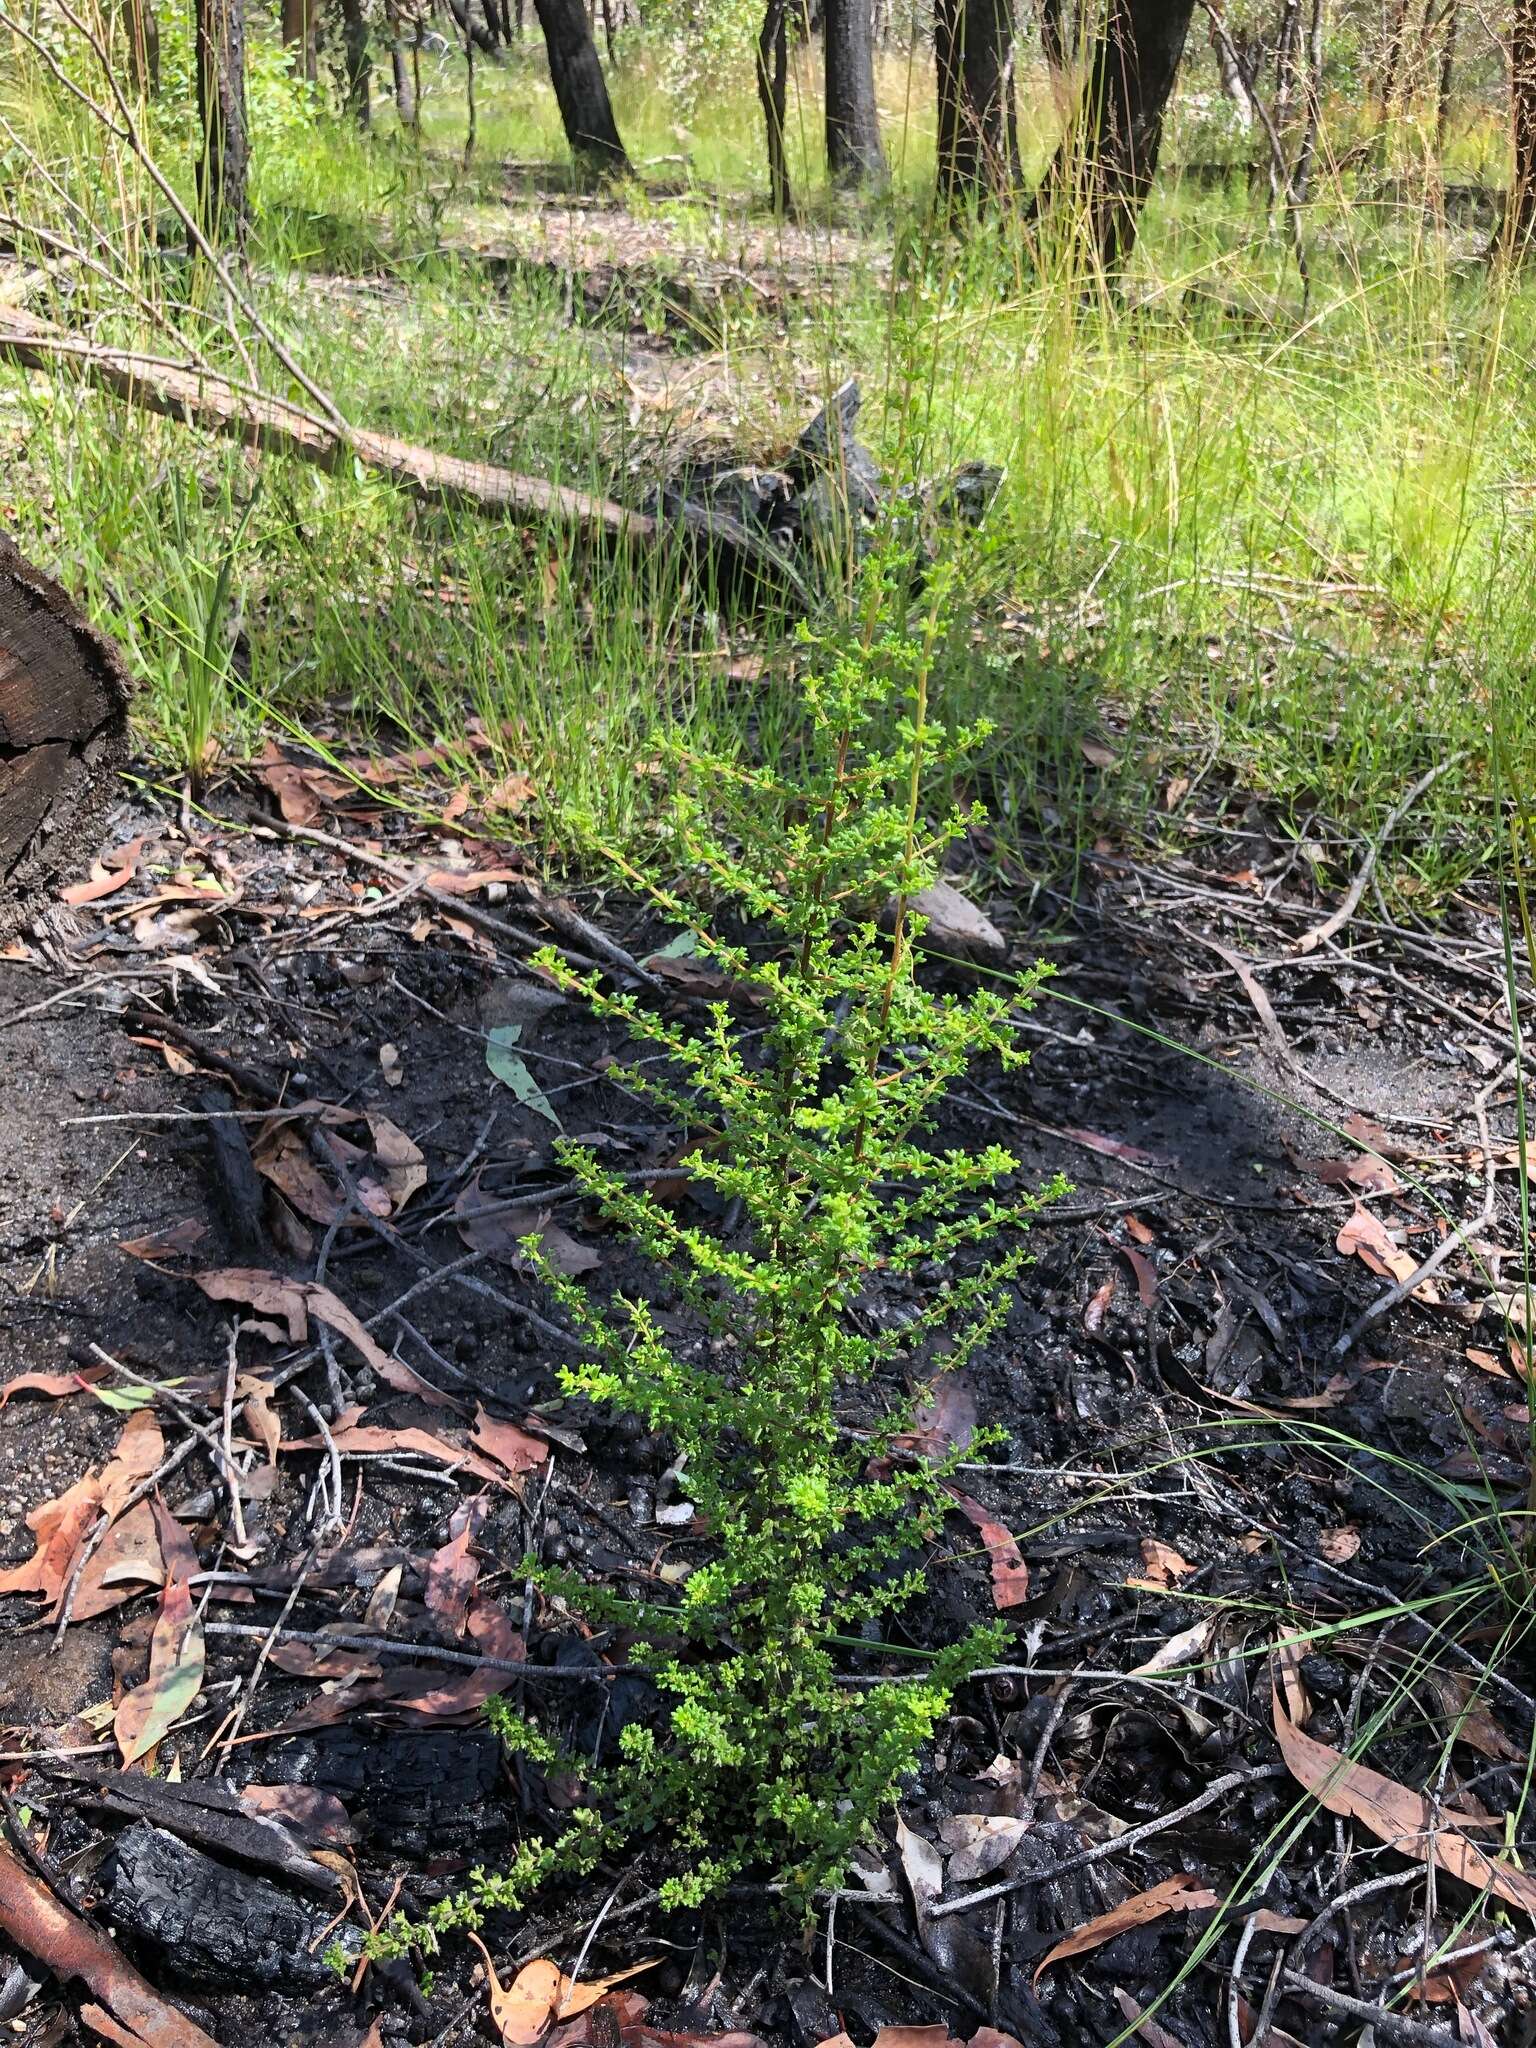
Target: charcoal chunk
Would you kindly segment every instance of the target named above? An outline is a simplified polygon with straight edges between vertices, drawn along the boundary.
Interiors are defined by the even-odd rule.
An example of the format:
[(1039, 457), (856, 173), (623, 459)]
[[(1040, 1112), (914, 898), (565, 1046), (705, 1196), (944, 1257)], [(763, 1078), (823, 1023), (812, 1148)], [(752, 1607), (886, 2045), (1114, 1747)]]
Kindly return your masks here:
[(507, 1838), (511, 1826), (499, 1799), (502, 1751), (497, 1736), (487, 1727), (434, 1730), (383, 1730), (363, 1724), (346, 1724), (288, 1742), (268, 1753), (259, 1764), (264, 1782), (312, 1785), (339, 1797), (360, 1829), (381, 1847), (416, 1858), (449, 1853), (464, 1847), (488, 1850)]
[(162, 1949), (170, 1972), (189, 1982), (235, 1984), (250, 1991), (289, 1988), (319, 1989), (338, 1982), (322, 1954), (334, 1941), (354, 1961), (362, 1948), (357, 1929), (339, 1925), (321, 1942), (329, 1918), (265, 1880), (220, 1863), (160, 1829), (141, 1822), (129, 1827), (118, 1840), (105, 1868), (105, 1905), (113, 1923)]

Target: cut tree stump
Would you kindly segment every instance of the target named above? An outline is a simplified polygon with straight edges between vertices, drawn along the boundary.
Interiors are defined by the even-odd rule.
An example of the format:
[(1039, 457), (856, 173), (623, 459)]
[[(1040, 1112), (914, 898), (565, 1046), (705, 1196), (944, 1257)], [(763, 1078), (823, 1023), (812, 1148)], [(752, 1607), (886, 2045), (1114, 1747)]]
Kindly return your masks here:
[(32, 912), (68, 861), (83, 853), (127, 748), (128, 673), (114, 644), (92, 626), (63, 589), (24, 558), (9, 539), (0, 534), (0, 935), (12, 930)]

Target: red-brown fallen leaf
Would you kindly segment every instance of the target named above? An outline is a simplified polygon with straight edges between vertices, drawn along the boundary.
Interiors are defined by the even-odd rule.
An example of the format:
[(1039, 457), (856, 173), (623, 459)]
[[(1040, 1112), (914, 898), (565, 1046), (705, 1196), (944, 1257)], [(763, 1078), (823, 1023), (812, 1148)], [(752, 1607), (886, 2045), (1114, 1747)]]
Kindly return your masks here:
[(1156, 1305), (1159, 1288), (1159, 1277), (1156, 1265), (1140, 1251), (1128, 1246), (1121, 1246), (1119, 1251), (1131, 1269), (1137, 1285), (1138, 1298), (1143, 1306), (1150, 1308)]
[(548, 1445), (510, 1422), (489, 1416), (482, 1406), (477, 1408), (471, 1442), (514, 1477), (535, 1469), (546, 1461), (549, 1454)]
[(1392, 1195), (1402, 1192), (1402, 1184), (1390, 1163), (1378, 1155), (1367, 1152), (1348, 1160), (1296, 1158), (1295, 1163), (1299, 1170), (1311, 1173), (1328, 1185), (1346, 1187), (1363, 1194)]
[(1139, 1546), (1143, 1569), (1141, 1576), (1129, 1583), (1163, 1588), (1174, 1584), (1191, 1573), (1194, 1568), (1176, 1549), (1154, 1538), (1143, 1538)]
[(104, 1935), (74, 1914), (6, 1850), (0, 1848), (0, 1926), (19, 1950), (44, 1965), (63, 1984), (79, 1979), (102, 2005), (83, 2008), (84, 2017), (100, 2011), (120, 2030), (112, 2038), (136, 2048), (218, 2048), (213, 2039), (155, 1992)]
[(372, 1338), (355, 1314), (332, 1290), (316, 1283), (295, 1280), (263, 1268), (224, 1268), (189, 1275), (210, 1300), (243, 1302), (263, 1316), (281, 1319), (290, 1343), (303, 1343), (308, 1335), (308, 1319), (311, 1314), (348, 1340), (375, 1371), (387, 1372), (393, 1363), (391, 1356)]
[(382, 1170), (379, 1176), (390, 1201), (391, 1213), (398, 1214), (414, 1195), (427, 1184), (428, 1175), (423, 1152), (407, 1134), (388, 1118), (375, 1112), (368, 1112), (367, 1122), (372, 1137), (375, 1167)]
[(162, 1227), (134, 1239), (119, 1241), (119, 1250), (150, 1265), (192, 1251), (207, 1234), (207, 1225), (198, 1219), (188, 1217), (175, 1224)]
[[(1394, 1242), (1379, 1216), (1358, 1204), (1337, 1234), (1336, 1248), (1341, 1254), (1358, 1256), (1373, 1272), (1398, 1282), (1406, 1281), (1416, 1270), (1421, 1260)], [(1416, 1298), (1428, 1304), (1438, 1303), (1440, 1296), (1433, 1279), (1426, 1279), (1413, 1291)]]
[(107, 855), (94, 866), (91, 880), (66, 887), (60, 893), (60, 901), (71, 907), (81, 907), (102, 899), (124, 886), (138, 871), (146, 837), (139, 836)]
[(945, 1490), (958, 1508), (978, 1531), (990, 1560), (994, 1606), (1001, 1611), (1023, 1603), (1029, 1592), (1029, 1569), (1015, 1539), (1005, 1526), (990, 1518), (979, 1503), (953, 1486), (946, 1486)]
[(1318, 1552), (1326, 1560), (1335, 1564), (1347, 1563), (1359, 1553), (1362, 1540), (1360, 1529), (1354, 1523), (1346, 1523), (1320, 1532), (1318, 1540)]
[[(1476, 1823), (1479, 1817), (1442, 1807), (1437, 1810), (1427, 1799), (1301, 1731), (1289, 1717), (1276, 1686), (1272, 1685), (1272, 1719), (1281, 1757), (1292, 1774), (1330, 1813), (1357, 1820), (1397, 1852), (1424, 1863), (1433, 1862), (1477, 1891), (1487, 1891), (1536, 1918), (1536, 1879), (1486, 1852), (1460, 1830)], [(1293, 1653), (1277, 1653), (1287, 1665)]]
[[(465, 1470), (481, 1479), (504, 1487), (510, 1484), (506, 1472), (473, 1449), (419, 1427), (392, 1428), (360, 1423), (361, 1408), (347, 1410), (330, 1432), (338, 1453), (412, 1453), (444, 1465)], [(312, 1437), (285, 1441), (282, 1448), (292, 1450), (326, 1449), (324, 1439)]]
[(1101, 1155), (1140, 1164), (1153, 1164), (1157, 1162), (1157, 1155), (1141, 1147), (1083, 1128), (1069, 1127), (1063, 1129), (1062, 1135)]
[(530, 1236), (536, 1237), (544, 1254), (557, 1271), (575, 1278), (602, 1265), (600, 1255), (552, 1222), (549, 1211), (533, 1200), (510, 1206), (483, 1186), (477, 1174), (455, 1200), (455, 1221), (462, 1240), (473, 1249), (485, 1251), (520, 1269), (529, 1265), (523, 1241)]
[(191, 1579), (199, 1564), (192, 1543), (158, 1498), (154, 1503), (157, 1534), (166, 1574), (160, 1607), (151, 1640), (148, 1675), (144, 1683), (125, 1695), (114, 1715), (114, 1736), (121, 1751), (125, 1768), (152, 1752), (189, 1707), (201, 1687), (205, 1665), (202, 1629), (194, 1621)]
[(521, 870), (507, 867), (488, 869), (434, 871), (425, 877), (423, 887), (438, 893), (469, 895), (494, 884), (521, 881), (523, 877)]
[[(514, 1672), (483, 1664), (444, 1679), (434, 1674), (432, 1683), (419, 1691), (397, 1693), (394, 1704), (401, 1709), (429, 1717), (476, 1713), (489, 1698), (507, 1689), (514, 1681)], [(497, 1659), (497, 1666), (524, 1661), (526, 1654), (525, 1642), (496, 1601), (480, 1597), (471, 1604), (467, 1622), (468, 1634), (485, 1657)]]
[(447, 1410), (462, 1417), (468, 1412), (460, 1400), (428, 1382), (403, 1359), (390, 1355), (372, 1368), (384, 1383), (397, 1391), (413, 1395), (426, 1405)]
[[(102, 1517), (117, 1518), (129, 1493), (160, 1464), (164, 1454), (163, 1438), (151, 1411), (145, 1409), (130, 1416), (103, 1471), (79, 1479), (66, 1493), (35, 1508), (26, 1518), (36, 1543), (33, 1558), (0, 1574), (0, 1592), (35, 1592), (47, 1598), (49, 1619), (60, 1610), (82, 1548)], [(132, 1589), (103, 1592), (115, 1567), (123, 1566), (133, 1554), (126, 1543), (129, 1530), (141, 1534), (136, 1508), (122, 1525), (109, 1530), (81, 1571), (72, 1609), (73, 1618), (85, 1619), (131, 1596)], [(139, 1503), (153, 1551), (153, 1523), (146, 1503)], [(137, 1574), (153, 1583), (161, 1576), (157, 1549), (153, 1569)]]
[(491, 2017), (506, 2048), (533, 2048), (552, 2024), (563, 1981), (559, 1966), (547, 1959), (538, 1959), (523, 1966), (510, 1986), (502, 1985), (487, 1947), (472, 1929), (467, 1937), (480, 1950), (488, 1982)]
[(1107, 1312), (1116, 1290), (1116, 1278), (1112, 1273), (1096, 1290), (1084, 1308), (1082, 1319), (1084, 1329), (1087, 1334), (1097, 1336), (1102, 1330)]
[(473, 1504), (453, 1517), (457, 1527), (449, 1541), (433, 1553), (427, 1565), (424, 1596), (425, 1606), (438, 1616), (454, 1636), (462, 1636), (466, 1628), (469, 1604), (479, 1578), (479, 1564), (472, 1547), (484, 1510)]
[(260, 1816), (268, 1816), (281, 1822), (305, 1847), (345, 1847), (359, 1840), (359, 1830), (349, 1817), (340, 1799), (332, 1793), (307, 1785), (250, 1783), (240, 1789), (238, 1796), (241, 1804)]
[(1140, 1246), (1149, 1247), (1156, 1242), (1155, 1232), (1134, 1213), (1127, 1213), (1123, 1220), (1127, 1231)]
[(269, 1661), (289, 1675), (304, 1679), (321, 1681), (378, 1678), (382, 1672), (381, 1664), (368, 1653), (340, 1646), (327, 1648), (317, 1644), (289, 1640), (277, 1642), (269, 1654)]
[(63, 1398), (87, 1389), (105, 1377), (112, 1369), (103, 1363), (68, 1372), (50, 1373), (25, 1373), (6, 1383), (0, 1390), (0, 1412), (13, 1395), (30, 1392), (50, 1398)]
[(514, 771), (502, 777), (486, 795), (483, 805), (484, 810), (518, 813), (538, 796), (538, 788), (532, 777), (522, 771)]
[(1190, 1876), (1181, 1874), (1127, 1899), (1119, 1905), (1081, 1925), (1052, 1948), (1037, 1966), (1032, 1981), (1037, 1983), (1043, 1971), (1057, 1961), (1083, 1954), (1127, 1931), (1174, 1912), (1215, 1908), (1221, 1903), (1218, 1894)]
[[(114, 1522), (80, 1571), (71, 1608), (72, 1621), (90, 1620), (162, 1581), (164, 1568), (153, 1511), (148, 1500), (140, 1502)], [(55, 1602), (54, 1615), (61, 1603)]]

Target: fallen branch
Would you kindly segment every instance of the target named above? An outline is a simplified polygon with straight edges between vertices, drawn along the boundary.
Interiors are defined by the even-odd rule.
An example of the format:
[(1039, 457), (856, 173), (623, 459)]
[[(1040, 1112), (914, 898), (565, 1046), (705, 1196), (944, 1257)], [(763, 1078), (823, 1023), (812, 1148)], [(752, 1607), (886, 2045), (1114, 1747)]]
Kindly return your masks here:
[(680, 506), (675, 521), (661, 521), (606, 498), (484, 463), (460, 458), (359, 427), (333, 423), (296, 404), (239, 386), (209, 371), (183, 367), (167, 359), (95, 344), (16, 306), (0, 306), (0, 359), (38, 370), (74, 369), (81, 380), (143, 410), (335, 472), (355, 462), (389, 479), (423, 503), (552, 524), (565, 530), (631, 546), (656, 547), (681, 532), (702, 555), (720, 557), (765, 588), (810, 608), (811, 592), (789, 559), (720, 509)]
[(86, 2007), (83, 2016), (107, 2038), (157, 2048), (217, 2048), (211, 2037), (173, 2006), (161, 1998), (109, 1940), (63, 1904), (9, 1852), (0, 1850), (0, 1927), (19, 1949), (48, 1968), (62, 1984), (78, 1978), (107, 2009), (108, 2026), (102, 2026), (94, 2008)]
[(1304, 932), (1291, 949), (1298, 954), (1309, 954), (1324, 942), (1332, 938), (1347, 925), (1357, 909), (1383, 849), (1398, 825), (1416, 802), (1439, 777), (1466, 759), (1464, 750), (1448, 757), (1435, 765), (1417, 780), (1387, 818), (1380, 832), (1370, 846), (1342, 902), (1336, 911), (1321, 923)]

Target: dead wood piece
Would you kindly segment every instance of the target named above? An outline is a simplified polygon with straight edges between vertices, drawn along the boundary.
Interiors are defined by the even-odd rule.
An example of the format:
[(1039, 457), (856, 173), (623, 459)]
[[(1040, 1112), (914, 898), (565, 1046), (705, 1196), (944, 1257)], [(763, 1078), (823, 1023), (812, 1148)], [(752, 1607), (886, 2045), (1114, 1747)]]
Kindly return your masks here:
[(24, 1953), (47, 1967), (63, 1983), (79, 1980), (108, 2008), (128, 2037), (154, 2044), (154, 2048), (217, 2048), (210, 2035), (160, 1997), (105, 1936), (71, 1911), (9, 1853), (0, 1850), (0, 1926)]
[(340, 1799), (361, 1831), (374, 1843), (393, 1852), (419, 1858), (503, 1842), (511, 1830), (509, 1820), (497, 1797), (503, 1774), (500, 1739), (486, 1726), (436, 1730), (385, 1730), (358, 1724), (344, 1725), (299, 1737), (261, 1754), (249, 1753), (242, 1767), (263, 1783), (314, 1787)]
[(339, 1887), (335, 1873), (308, 1855), (279, 1820), (254, 1815), (232, 1790), (215, 1783), (170, 1783), (140, 1775), (120, 1774), (108, 1776), (77, 1766), (52, 1765), (46, 1775), (65, 1778), (83, 1788), (85, 1802), (117, 1816), (152, 1821), (190, 1843), (287, 1878), (319, 1894), (331, 1895)]
[(12, 929), (29, 914), (66, 863), (83, 849), (117, 769), (125, 757), (130, 680), (116, 647), (94, 628), (61, 587), (24, 559), (9, 539), (0, 534), (0, 935)]
[(206, 1127), (209, 1164), (219, 1207), (227, 1225), (232, 1251), (254, 1259), (263, 1255), (266, 1249), (263, 1222), (264, 1187), (252, 1161), (249, 1142), (239, 1121), (229, 1114), (235, 1105), (226, 1090), (209, 1090), (199, 1098), (199, 1106), (208, 1118)]
[[(320, 1989), (336, 1984), (335, 1974), (316, 1946), (328, 1920), (265, 1880), (215, 1861), (164, 1830), (141, 1820), (123, 1832), (105, 1868), (104, 1899), (113, 1920), (164, 1951), (167, 1965), (179, 1978), (203, 1983), (237, 1981), (247, 1989), (299, 1988)], [(361, 1938), (354, 1928), (339, 1925), (327, 1936), (354, 1962), (361, 1951)]]
[[(342, 428), (287, 401), (242, 389), (207, 370), (184, 367), (158, 357), (98, 346), (18, 307), (0, 307), (0, 358), (43, 371), (70, 367), (85, 381), (139, 408), (334, 472), (358, 461), (427, 504), (545, 523), (626, 546), (654, 546), (670, 537), (669, 525), (606, 498), (355, 427)], [(699, 506), (682, 507), (678, 519), (694, 546), (712, 557), (721, 556), (762, 590), (809, 605), (811, 594), (792, 563), (739, 524)]]

